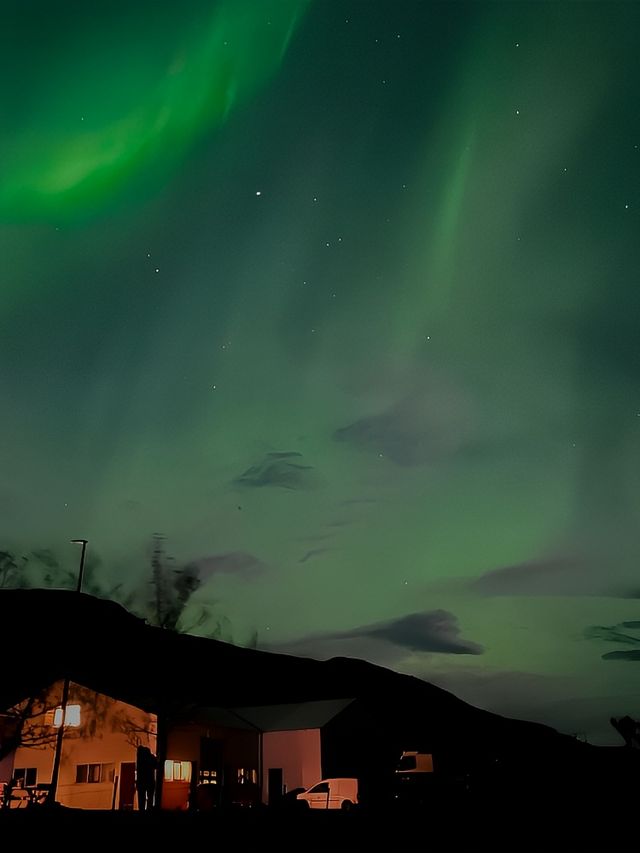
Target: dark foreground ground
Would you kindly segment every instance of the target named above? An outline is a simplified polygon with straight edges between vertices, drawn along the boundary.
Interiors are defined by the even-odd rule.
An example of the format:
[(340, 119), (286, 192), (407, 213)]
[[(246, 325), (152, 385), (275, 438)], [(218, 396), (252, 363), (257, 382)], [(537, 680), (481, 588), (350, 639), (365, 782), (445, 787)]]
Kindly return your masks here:
[(132, 850), (147, 853), (154, 851), (199, 849), (208, 851), (233, 850), (239, 853), (277, 851), (400, 851), (423, 850), (432, 853), (486, 851), (517, 853), (563, 853), (567, 851), (637, 851), (640, 846), (637, 811), (625, 814), (606, 814), (597, 809), (575, 805), (564, 814), (560, 806), (541, 802), (519, 812), (502, 810), (497, 802), (482, 809), (419, 814), (314, 812), (300, 814), (257, 811), (217, 814), (95, 812), (36, 808), (29, 811), (0, 812), (0, 849), (55, 850), (105, 849), (105, 845), (127, 853)]

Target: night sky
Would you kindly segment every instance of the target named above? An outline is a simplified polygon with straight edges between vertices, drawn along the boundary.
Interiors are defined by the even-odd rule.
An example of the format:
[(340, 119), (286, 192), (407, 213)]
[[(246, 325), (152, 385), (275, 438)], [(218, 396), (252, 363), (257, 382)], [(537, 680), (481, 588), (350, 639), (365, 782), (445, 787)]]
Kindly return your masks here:
[(620, 742), (607, 719), (640, 710), (640, 51), (640, 3), (429, 2), (425, 0), (93, 0), (3, 0), (0, 94), (0, 325), (0, 547), (20, 554), (49, 548), (73, 571), (79, 555), (68, 539), (86, 537), (106, 583), (138, 583), (148, 569), (152, 533), (161, 532), (177, 567), (191, 561), (207, 581), (197, 595), (226, 616), (234, 641), (322, 656), (357, 655), (426, 678), (485, 708), (545, 722), (600, 742)]

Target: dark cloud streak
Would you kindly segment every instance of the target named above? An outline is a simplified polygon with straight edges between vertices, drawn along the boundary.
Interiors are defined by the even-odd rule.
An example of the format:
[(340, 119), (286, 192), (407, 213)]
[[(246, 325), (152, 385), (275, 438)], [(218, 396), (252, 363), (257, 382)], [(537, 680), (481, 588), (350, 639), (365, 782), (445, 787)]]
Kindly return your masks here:
[(315, 483), (312, 466), (290, 461), (295, 458), (300, 459), (303, 454), (292, 452), (268, 452), (261, 461), (245, 470), (239, 477), (234, 480), (234, 484), (245, 487), (261, 488), (266, 487), (276, 487), (291, 490), (304, 490), (313, 488)]

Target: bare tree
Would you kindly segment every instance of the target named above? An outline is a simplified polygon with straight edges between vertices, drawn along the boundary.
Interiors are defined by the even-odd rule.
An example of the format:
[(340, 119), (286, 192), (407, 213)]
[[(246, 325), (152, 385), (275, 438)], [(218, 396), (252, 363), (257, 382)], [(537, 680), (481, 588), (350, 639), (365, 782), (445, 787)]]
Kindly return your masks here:
[[(195, 594), (204, 586), (200, 568), (192, 562), (177, 568), (172, 557), (165, 554), (162, 535), (154, 534), (150, 573), (142, 586), (128, 588), (121, 582), (111, 583), (100, 559), (93, 550), (86, 559), (83, 591), (95, 597), (118, 602), (127, 609), (157, 626), (182, 633), (196, 633), (229, 642), (233, 641), (231, 624), (228, 618), (218, 613), (215, 600), (194, 601)], [(73, 589), (76, 584), (76, 574), (65, 567), (51, 548), (36, 548), (19, 558), (9, 550), (0, 551), (0, 588), (35, 587)], [(149, 598), (149, 584), (153, 592)]]
[(23, 588), (29, 586), (25, 571), (28, 560), (25, 556), (19, 558), (9, 551), (0, 551), (0, 588)]
[(151, 577), (152, 595), (148, 605), (148, 620), (156, 626), (183, 633), (199, 632), (208, 637), (232, 642), (231, 624), (228, 618), (217, 613), (214, 608), (215, 600), (204, 603), (194, 601), (195, 594), (203, 585), (199, 567), (195, 564), (189, 563), (180, 568), (172, 568), (173, 558), (165, 554), (163, 546), (163, 537), (159, 534), (154, 534), (151, 564)]

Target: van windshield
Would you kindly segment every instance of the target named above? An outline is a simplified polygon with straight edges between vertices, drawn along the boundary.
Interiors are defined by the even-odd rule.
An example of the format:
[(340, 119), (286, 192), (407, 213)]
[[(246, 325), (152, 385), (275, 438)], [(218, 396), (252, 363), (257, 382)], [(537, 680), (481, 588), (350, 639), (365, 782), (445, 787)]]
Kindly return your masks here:
[(403, 756), (400, 760), (397, 767), (397, 771), (415, 770), (417, 766), (416, 756)]

